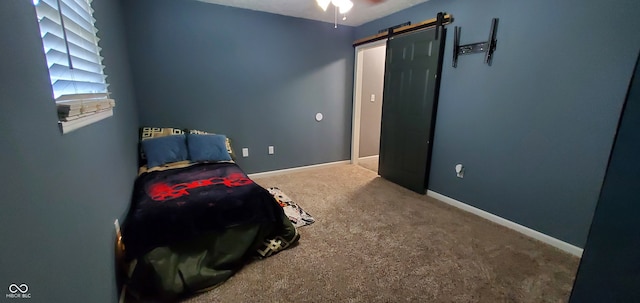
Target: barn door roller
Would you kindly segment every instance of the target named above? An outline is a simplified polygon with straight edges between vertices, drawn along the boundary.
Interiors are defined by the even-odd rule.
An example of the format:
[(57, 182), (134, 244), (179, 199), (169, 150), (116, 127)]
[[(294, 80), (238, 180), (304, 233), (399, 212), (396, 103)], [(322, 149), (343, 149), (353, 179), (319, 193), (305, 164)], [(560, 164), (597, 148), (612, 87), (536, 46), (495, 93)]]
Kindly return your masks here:
[(452, 65), (455, 69), (457, 66), (458, 56), (463, 55), (484, 52), (485, 54), (485, 58), (484, 62), (490, 66), (492, 62), (492, 57), (497, 45), (496, 35), (498, 23), (499, 18), (493, 18), (492, 20), (489, 38), (487, 42), (481, 42), (463, 45), (460, 45), (460, 38), (461, 28), (457, 26), (454, 27), (454, 39), (453, 56)]

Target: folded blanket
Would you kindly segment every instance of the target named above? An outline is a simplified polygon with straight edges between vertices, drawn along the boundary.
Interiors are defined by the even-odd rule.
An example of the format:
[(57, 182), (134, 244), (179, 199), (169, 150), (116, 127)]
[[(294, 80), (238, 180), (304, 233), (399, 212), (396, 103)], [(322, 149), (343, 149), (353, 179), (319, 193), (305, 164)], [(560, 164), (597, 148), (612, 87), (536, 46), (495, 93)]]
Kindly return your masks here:
[(293, 224), (296, 227), (300, 227), (314, 223), (315, 219), (311, 215), (305, 211), (283, 192), (279, 188), (275, 187), (267, 188), (268, 192), (273, 195), (277, 202), (283, 207), (285, 214)]

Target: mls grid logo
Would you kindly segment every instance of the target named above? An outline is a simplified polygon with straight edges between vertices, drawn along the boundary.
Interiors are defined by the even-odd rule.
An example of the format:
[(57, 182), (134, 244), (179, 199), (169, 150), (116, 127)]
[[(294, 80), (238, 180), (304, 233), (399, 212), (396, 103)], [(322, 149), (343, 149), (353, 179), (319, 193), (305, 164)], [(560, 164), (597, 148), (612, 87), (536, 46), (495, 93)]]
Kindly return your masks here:
[(13, 283), (9, 285), (8, 290), (10, 292), (6, 294), (6, 298), (15, 299), (30, 299), (32, 295), (28, 292), (29, 290), (29, 286), (25, 283), (19, 284)]

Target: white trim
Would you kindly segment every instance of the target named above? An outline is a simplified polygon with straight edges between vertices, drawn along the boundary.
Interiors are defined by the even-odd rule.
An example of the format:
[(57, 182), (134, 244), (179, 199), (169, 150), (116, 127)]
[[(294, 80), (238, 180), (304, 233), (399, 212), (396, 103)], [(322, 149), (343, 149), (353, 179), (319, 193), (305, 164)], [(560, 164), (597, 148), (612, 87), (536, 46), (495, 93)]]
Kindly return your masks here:
[(361, 105), (360, 99), (361, 99), (362, 76), (363, 54), (363, 49), (362, 51), (358, 45), (355, 50), (354, 82), (355, 88), (353, 91), (353, 107), (352, 128), (351, 161), (352, 164), (357, 164), (359, 156), (359, 147), (360, 127)]
[(70, 132), (80, 128), (99, 121), (112, 116), (113, 114), (113, 109), (109, 109), (104, 111), (98, 112), (89, 116), (70, 121), (62, 122), (58, 122), (61, 130), (64, 135)]
[(427, 195), (452, 206), (471, 213), (498, 224), (516, 231), (522, 234), (557, 248), (578, 257), (582, 257), (583, 249), (563, 241), (511, 221), (485, 211), (474, 207), (449, 197), (430, 190), (428, 190)]
[(288, 173), (297, 172), (313, 169), (339, 165), (349, 164), (351, 160), (344, 160), (342, 161), (331, 162), (312, 165), (290, 168), (278, 170), (263, 172), (248, 174), (249, 178), (254, 178), (267, 177), (279, 175)]
[(375, 155), (371, 156), (363, 157), (358, 158), (358, 160), (366, 160), (375, 158), (379, 158), (379, 155)]
[(364, 51), (368, 49), (377, 47), (382, 45), (386, 45), (387, 41), (386, 39), (377, 41), (361, 45), (355, 48), (354, 73), (353, 106), (352, 128), (351, 157), (351, 164), (358, 164), (359, 154), (360, 129), (361, 115), (361, 106), (362, 84), (363, 65)]

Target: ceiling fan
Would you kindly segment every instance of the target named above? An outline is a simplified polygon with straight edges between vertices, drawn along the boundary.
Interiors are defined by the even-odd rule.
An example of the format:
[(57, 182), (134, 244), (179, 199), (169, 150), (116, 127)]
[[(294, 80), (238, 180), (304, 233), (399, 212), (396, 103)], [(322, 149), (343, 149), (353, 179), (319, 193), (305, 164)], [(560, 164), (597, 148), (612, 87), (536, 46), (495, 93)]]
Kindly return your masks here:
[(339, 10), (340, 14), (346, 14), (353, 6), (353, 2), (350, 0), (316, 0), (317, 4), (324, 10), (322, 11), (326, 11), (329, 5), (329, 4), (333, 4), (335, 8)]
[[(352, 1), (350, 0), (316, 0), (317, 4), (324, 10), (322, 11), (326, 11), (330, 3), (331, 4), (332, 4), (339, 10), (340, 14), (344, 14), (348, 12), (353, 6), (354, 5)], [(374, 4), (378, 4), (383, 2), (386, 0), (366, 0)]]
[[(354, 5), (351, 0), (316, 0), (316, 2), (321, 9), (326, 12), (330, 4), (333, 4), (335, 13), (335, 18), (334, 27), (338, 28), (337, 27), (337, 19), (338, 13), (343, 15), (342, 20), (346, 20), (346, 13), (350, 11)], [(378, 4), (383, 2), (387, 0), (365, 0), (374, 4)]]

